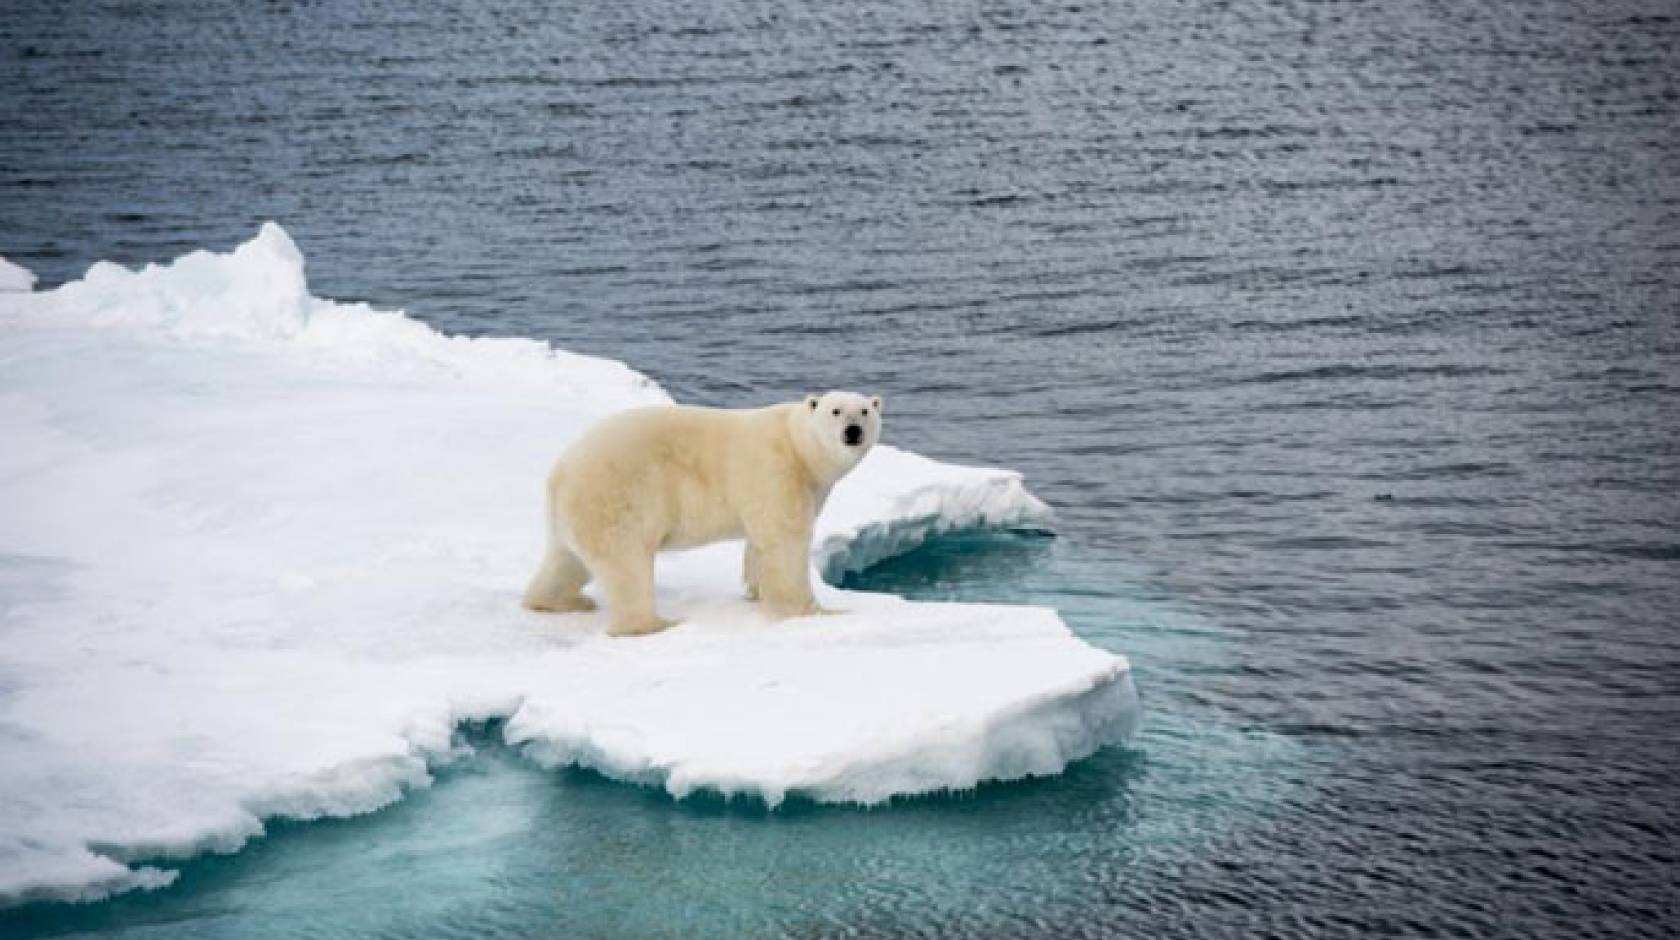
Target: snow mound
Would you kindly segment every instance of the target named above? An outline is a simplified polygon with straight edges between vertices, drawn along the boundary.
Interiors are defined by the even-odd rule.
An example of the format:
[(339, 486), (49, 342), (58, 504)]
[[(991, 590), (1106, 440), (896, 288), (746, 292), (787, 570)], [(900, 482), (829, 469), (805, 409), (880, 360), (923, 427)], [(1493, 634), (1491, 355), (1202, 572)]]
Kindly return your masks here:
[(610, 405), (669, 403), (670, 399), (655, 383), (619, 362), (569, 353), (532, 339), (448, 337), (398, 312), (378, 311), (365, 304), (327, 301), (309, 295), (303, 256), (282, 227), (268, 221), (254, 238), (225, 255), (199, 250), (165, 265), (150, 264), (136, 272), (105, 261), (92, 265), (83, 279), (33, 297), (27, 309), (49, 322), (65, 325), (116, 327), (179, 340), (218, 340), (252, 349), (281, 348), (360, 371), (433, 373), (476, 384), (549, 388)]
[[(541, 479), (564, 444), (604, 413), (668, 398), (653, 382), (618, 363), (556, 351), (537, 341), (448, 338), (402, 315), (310, 297), (299, 252), (279, 226), (268, 225), (231, 254), (199, 253), (136, 272), (105, 264), (54, 292), (0, 292), (0, 676), (0, 906), (41, 899), (86, 900), (171, 882), (168, 860), (238, 849), (276, 817), (303, 819), (371, 812), (430, 782), (430, 769), (456, 756), (461, 722), (505, 716), (505, 735), (545, 765), (579, 764), (683, 795), (702, 789), (778, 802), (790, 795), (860, 803), (1047, 773), (1130, 735), (1139, 713), (1125, 658), (1087, 646), (1048, 609), (914, 603), (820, 586), (821, 602), (847, 613), (773, 624), (738, 596), (739, 544), (661, 557), (660, 608), (684, 623), (654, 638), (606, 639), (602, 614), (555, 616), (522, 611), (517, 598), (541, 551)], [(855, 569), (951, 527), (1043, 524), (1048, 512), (1009, 471), (954, 467), (882, 447), (837, 489), (820, 523), (813, 559), (827, 573)]]
[(34, 273), (0, 256), (0, 292), (26, 292), (31, 291), (36, 280)]

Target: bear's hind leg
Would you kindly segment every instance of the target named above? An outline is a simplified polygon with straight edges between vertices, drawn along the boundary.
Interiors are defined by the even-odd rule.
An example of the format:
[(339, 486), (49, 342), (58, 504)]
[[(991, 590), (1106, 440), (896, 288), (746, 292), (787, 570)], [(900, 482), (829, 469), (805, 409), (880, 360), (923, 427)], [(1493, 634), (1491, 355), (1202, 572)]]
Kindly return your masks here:
[(743, 559), (743, 581), (745, 585), (745, 595), (748, 600), (755, 601), (760, 598), (761, 563), (758, 551), (752, 543), (748, 542), (745, 547)]
[(655, 633), (671, 626), (674, 622), (659, 618), (655, 608), (653, 579), (654, 551), (621, 550), (607, 558), (591, 558), (591, 565), (606, 594), (611, 621), (608, 633), (613, 636), (631, 636)]
[(532, 610), (550, 612), (578, 612), (595, 610), (595, 603), (580, 593), (581, 588), (589, 581), (590, 572), (579, 557), (564, 546), (551, 545), (524, 595), (524, 606)]

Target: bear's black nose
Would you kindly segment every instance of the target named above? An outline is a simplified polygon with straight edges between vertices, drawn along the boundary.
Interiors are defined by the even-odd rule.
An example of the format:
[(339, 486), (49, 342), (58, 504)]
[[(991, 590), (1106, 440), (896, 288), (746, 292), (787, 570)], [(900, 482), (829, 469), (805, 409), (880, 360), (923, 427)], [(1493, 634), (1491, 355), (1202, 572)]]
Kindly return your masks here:
[(858, 425), (852, 424), (847, 426), (844, 433), (845, 443), (849, 445), (855, 445), (861, 442), (863, 433), (863, 429)]

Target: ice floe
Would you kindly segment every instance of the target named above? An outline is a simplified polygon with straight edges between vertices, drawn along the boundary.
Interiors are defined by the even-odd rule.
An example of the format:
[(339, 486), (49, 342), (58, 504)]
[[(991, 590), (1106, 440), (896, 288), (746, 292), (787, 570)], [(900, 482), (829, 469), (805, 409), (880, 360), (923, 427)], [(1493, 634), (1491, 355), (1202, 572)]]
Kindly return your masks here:
[[(669, 400), (655, 383), (619, 363), (566, 353), (533, 340), (448, 338), (403, 315), (311, 297), (297, 246), (272, 223), (228, 255), (200, 252), (135, 272), (103, 263), (56, 291), (28, 293), (32, 278), (0, 271), (17, 289), (0, 293), (0, 907), (34, 899), (83, 900), (171, 882), (170, 859), (238, 849), (274, 817), (305, 819), (369, 812), (430, 781), (430, 769), (454, 757), (461, 722), (503, 716), (506, 736), (543, 765), (577, 764), (683, 795), (694, 791), (863, 803), (1056, 771), (1133, 731), (1139, 711), (1125, 658), (1084, 644), (1049, 609), (925, 603), (821, 587), (821, 602), (846, 614), (771, 624), (739, 597), (737, 544), (661, 557), (660, 607), (682, 625), (650, 639), (608, 640), (600, 615), (546, 616), (521, 610), (517, 599), (541, 549), (541, 480), (556, 453), (595, 418), (622, 407)], [(812, 561), (832, 579), (955, 528), (1047, 525), (1048, 511), (1011, 471), (958, 467), (881, 446), (836, 490), (820, 522)]]
[(32, 290), (36, 278), (33, 272), (0, 256), (0, 292), (26, 292)]

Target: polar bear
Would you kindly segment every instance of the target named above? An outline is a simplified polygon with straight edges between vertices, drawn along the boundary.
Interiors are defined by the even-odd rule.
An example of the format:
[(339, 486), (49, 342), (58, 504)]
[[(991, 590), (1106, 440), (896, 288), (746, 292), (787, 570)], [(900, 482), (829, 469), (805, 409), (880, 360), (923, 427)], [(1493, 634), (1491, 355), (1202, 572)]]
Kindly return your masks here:
[(642, 407), (608, 417), (586, 432), (559, 459), (547, 481), (549, 547), (523, 598), (526, 608), (542, 611), (581, 611), (595, 607), (579, 590), (593, 577), (605, 592), (614, 636), (650, 634), (671, 625), (656, 614), (653, 582), (655, 553), (745, 537), (743, 574), (748, 598), (761, 600), (779, 617), (821, 613), (811, 594), (808, 558), (814, 523), (833, 484), (858, 464), (880, 437), (882, 398), (835, 391), (796, 402), (755, 409), (721, 409), (681, 406)]

